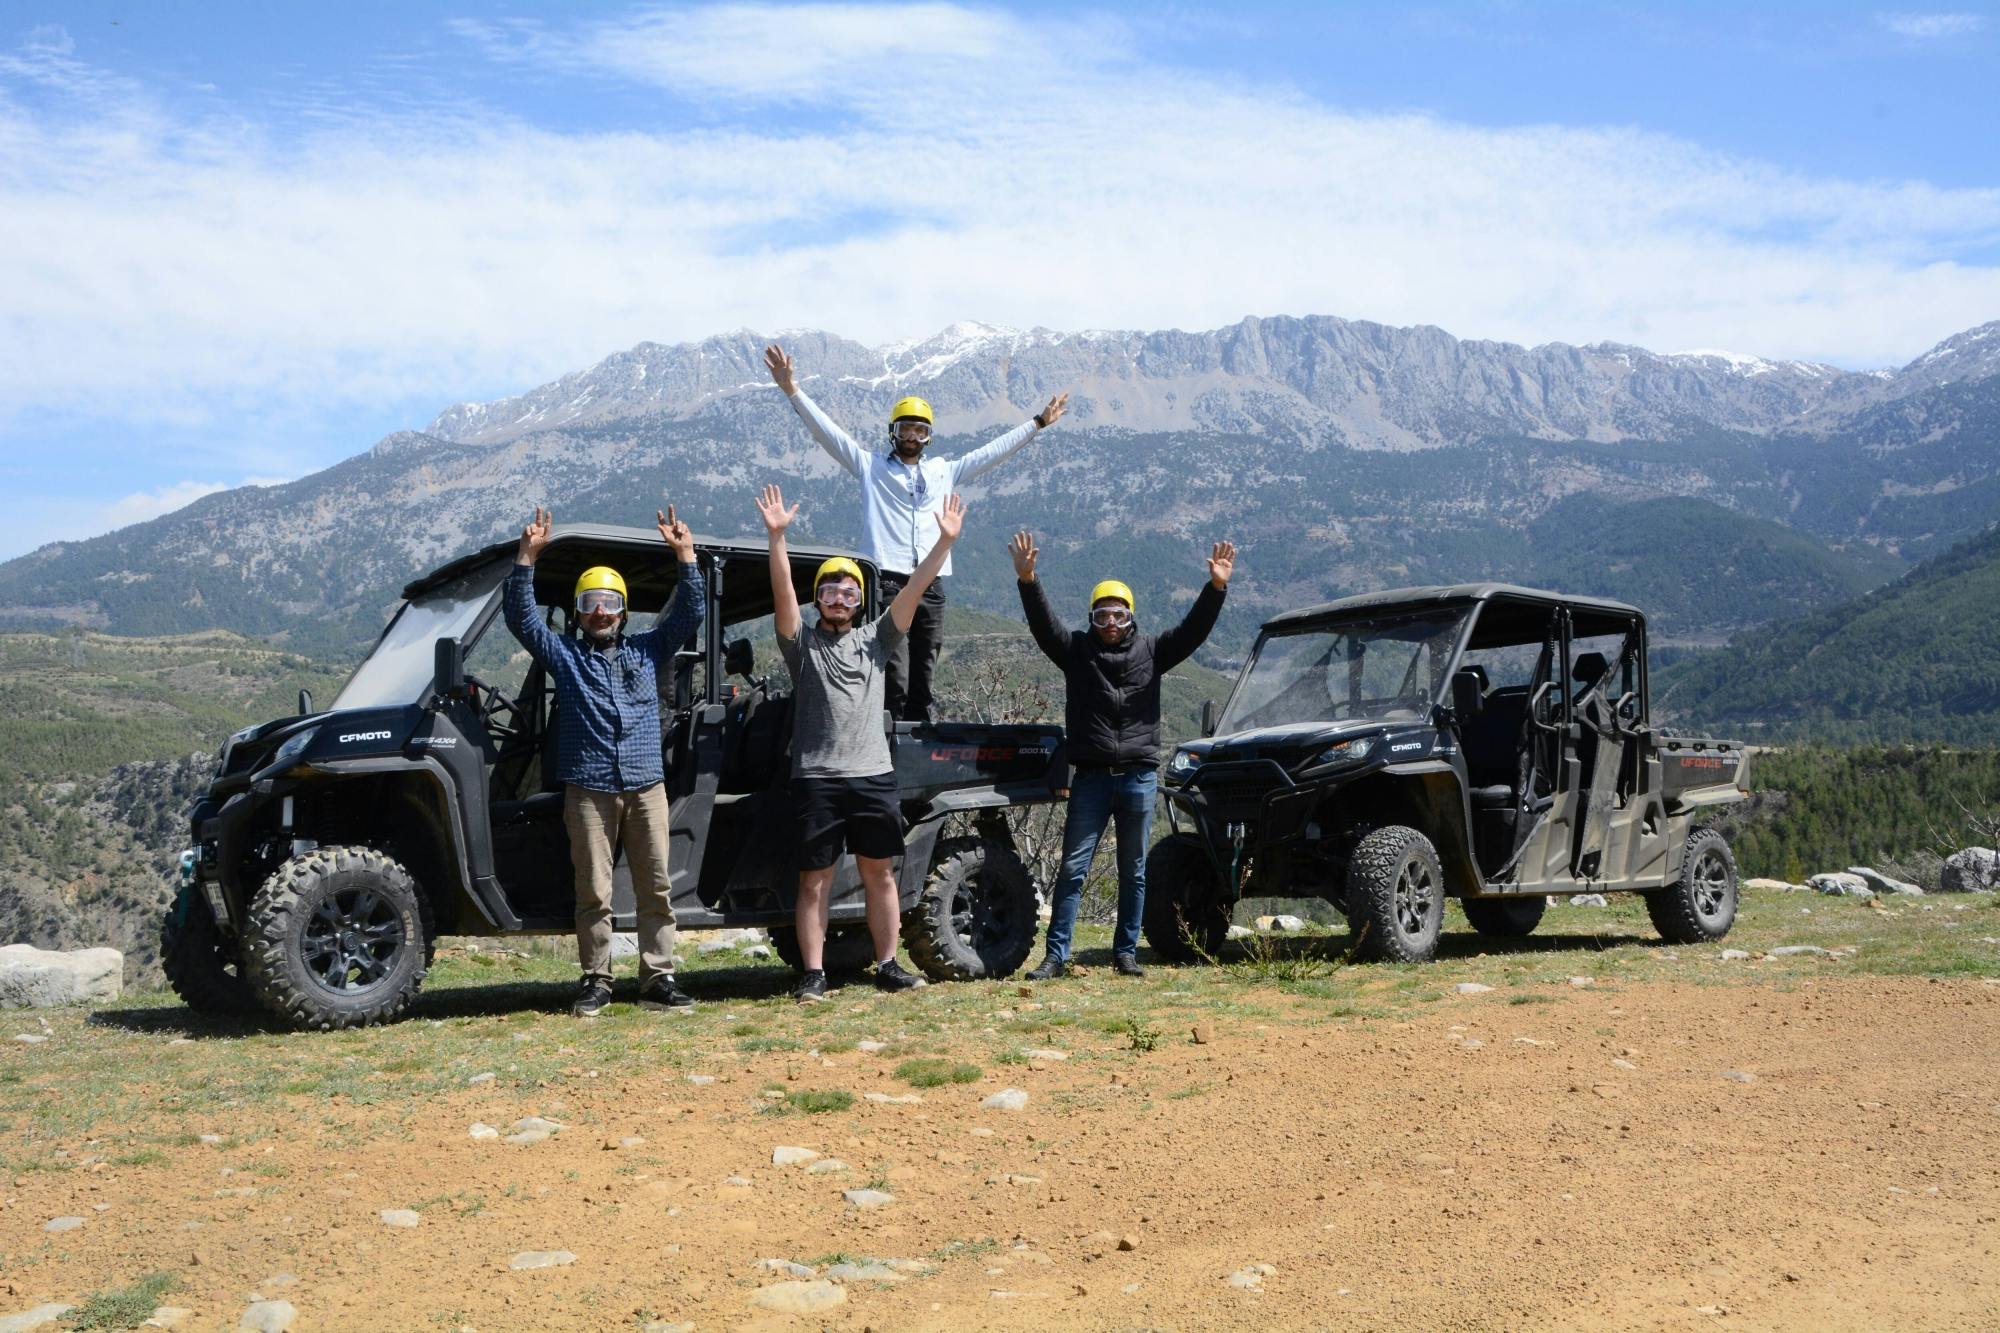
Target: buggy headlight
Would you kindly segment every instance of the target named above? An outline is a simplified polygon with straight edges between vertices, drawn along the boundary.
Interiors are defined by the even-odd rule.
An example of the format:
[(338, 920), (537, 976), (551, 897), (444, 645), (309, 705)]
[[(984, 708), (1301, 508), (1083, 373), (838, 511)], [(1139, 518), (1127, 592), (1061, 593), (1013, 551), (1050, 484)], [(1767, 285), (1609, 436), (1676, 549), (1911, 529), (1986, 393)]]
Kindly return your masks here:
[(1376, 737), (1369, 736), (1356, 738), (1340, 742), (1326, 748), (1314, 757), (1308, 767), (1320, 767), (1359, 762), (1367, 757), (1375, 747)]
[(288, 738), (276, 751), (271, 762), (272, 766), (282, 768), (299, 758), (310, 745), (317, 735), (318, 727), (310, 727)]
[(1200, 765), (1200, 759), (1185, 749), (1175, 751), (1167, 766), (1167, 776), (1170, 782), (1186, 782)]

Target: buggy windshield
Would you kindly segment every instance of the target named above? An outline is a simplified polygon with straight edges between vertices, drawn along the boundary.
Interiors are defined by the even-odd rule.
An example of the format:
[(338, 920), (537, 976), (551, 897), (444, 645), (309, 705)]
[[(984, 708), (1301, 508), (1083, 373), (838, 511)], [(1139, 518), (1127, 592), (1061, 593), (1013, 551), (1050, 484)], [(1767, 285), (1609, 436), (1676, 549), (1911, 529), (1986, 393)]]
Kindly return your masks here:
[(1469, 611), (1465, 610), (1361, 617), (1265, 633), (1259, 640), (1252, 660), (1216, 728), (1219, 734), (1292, 724), (1360, 719), (1417, 720), (1427, 718), (1445, 683), (1450, 659)]
[(346, 683), (331, 707), (338, 709), (404, 705), (418, 702), (433, 678), (436, 641), (446, 637), (464, 638), (490, 604), (493, 593), (511, 569), (511, 556), (486, 562), (404, 604), (373, 650)]

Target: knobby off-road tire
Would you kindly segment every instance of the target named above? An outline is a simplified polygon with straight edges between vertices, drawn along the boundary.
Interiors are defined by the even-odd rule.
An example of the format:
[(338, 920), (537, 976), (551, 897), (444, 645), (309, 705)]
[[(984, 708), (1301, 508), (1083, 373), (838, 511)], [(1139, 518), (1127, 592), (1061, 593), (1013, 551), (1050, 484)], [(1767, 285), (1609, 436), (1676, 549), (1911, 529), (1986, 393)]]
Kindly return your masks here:
[[(838, 926), (829, 929), (822, 951), (823, 970), (830, 974), (854, 974), (863, 971), (875, 961), (872, 938), (865, 924), (858, 926)], [(769, 933), (773, 948), (779, 958), (794, 970), (803, 970), (803, 960), (798, 936), (795, 927), (770, 927)]]
[(259, 1011), (258, 999), (236, 957), (225, 949), (223, 938), (208, 901), (196, 885), (183, 885), (161, 925), (161, 967), (172, 989), (192, 1010), (222, 1015), (242, 1015)]
[(1676, 885), (1643, 894), (1652, 923), (1664, 939), (1677, 944), (1695, 944), (1721, 939), (1732, 926), (1738, 903), (1738, 876), (1733, 854), (1725, 838), (1712, 829), (1694, 831), (1686, 844), (1681, 875)]
[(364, 846), (325, 847), (282, 863), (254, 895), (248, 915), (245, 946), (248, 976), (262, 1004), (292, 1025), (323, 1030), (367, 1025), (399, 1018), (413, 1002), (432, 961), (433, 931), (429, 902), (405, 868), (384, 853)]
[(1141, 926), (1146, 940), (1161, 957), (1175, 963), (1194, 963), (1217, 955), (1226, 939), (1230, 918), (1230, 906), (1222, 900), (1222, 882), (1202, 844), (1195, 838), (1175, 834), (1159, 841), (1148, 852), (1146, 864), (1146, 895)]
[(1427, 962), (1434, 958), (1442, 922), (1445, 892), (1440, 861), (1430, 840), (1414, 828), (1391, 825), (1372, 831), (1360, 840), (1350, 860), (1347, 879), (1350, 925), (1355, 935), (1354, 951), (1357, 957), (1374, 961)]
[(1038, 930), (1037, 899), (1033, 881), (1012, 845), (987, 837), (959, 837), (938, 845), (931, 872), (911, 909), (902, 916), (901, 937), (914, 963), (933, 980), (964, 980), (1005, 977), (1017, 970), (1030, 954)]
[(1547, 906), (1545, 896), (1537, 895), (1529, 897), (1481, 900), (1462, 899), (1460, 905), (1470, 925), (1481, 935), (1499, 938), (1516, 938), (1528, 936), (1541, 922)]

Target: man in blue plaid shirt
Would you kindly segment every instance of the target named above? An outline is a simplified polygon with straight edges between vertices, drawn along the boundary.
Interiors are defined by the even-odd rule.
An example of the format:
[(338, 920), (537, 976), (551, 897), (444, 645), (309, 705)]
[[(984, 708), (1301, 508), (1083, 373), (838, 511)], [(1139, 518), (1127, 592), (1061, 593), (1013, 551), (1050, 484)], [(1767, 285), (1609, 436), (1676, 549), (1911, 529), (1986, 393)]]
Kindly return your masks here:
[(706, 603), (691, 531), (669, 508), (657, 516), (659, 532), (680, 561), (680, 582), (671, 603), (652, 629), (626, 636), (625, 584), (617, 572), (603, 566), (584, 571), (573, 592), (580, 636), (566, 638), (552, 632), (536, 613), (533, 566), (550, 539), (553, 516), (538, 507), (534, 520), (524, 528), (504, 599), (507, 626), (554, 682), (562, 721), (556, 777), (566, 785), (564, 814), (575, 876), (577, 940), (583, 977), (571, 1011), (579, 1017), (596, 1017), (611, 1000), (613, 860), (621, 843), (631, 868), (637, 909), (641, 1007), (656, 1009), (690, 1009), (694, 999), (678, 988), (672, 971), (676, 924), (670, 898), (668, 826), (657, 671), (702, 623)]

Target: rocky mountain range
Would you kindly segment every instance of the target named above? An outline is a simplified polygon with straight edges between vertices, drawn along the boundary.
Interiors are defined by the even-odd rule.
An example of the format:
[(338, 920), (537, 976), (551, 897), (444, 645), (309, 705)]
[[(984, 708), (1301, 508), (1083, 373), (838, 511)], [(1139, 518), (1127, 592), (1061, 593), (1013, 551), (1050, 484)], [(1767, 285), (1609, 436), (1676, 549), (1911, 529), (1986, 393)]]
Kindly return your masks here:
[[(1866, 373), (1710, 351), (1664, 355), (1617, 345), (1521, 347), (1325, 317), (1252, 319), (1209, 333), (1012, 331), (962, 323), (922, 342), (871, 348), (821, 331), (783, 333), (807, 390), (866, 441), (901, 394), (923, 393), (939, 411), (941, 452), (958, 453), (1068, 388), (1072, 414), (1012, 463), (973, 483), (974, 527), (957, 558), (954, 601), (1008, 614), (1015, 609), (1002, 535), (1021, 525), (1040, 533), (1059, 597), (1115, 572), (1137, 586), (1149, 612), (1191, 595), (1207, 540), (1232, 535), (1246, 557), (1214, 650), (1225, 658), (1269, 611), (1364, 588), (1497, 577), (1622, 596), (1681, 587), (1663, 636), (1714, 642), (1781, 609), (1808, 611), (1880, 582), (2000, 516), (2000, 322), (1959, 334), (1899, 371)], [(853, 485), (807, 437), (762, 369), (765, 335), (746, 331), (675, 346), (644, 344), (513, 399), (451, 407), (422, 431), (397, 432), (340, 464), (292, 483), (217, 493), (163, 518), (83, 542), (54, 544), (0, 566), (0, 626), (73, 622), (126, 634), (228, 628), (345, 658), (375, 634), (406, 580), (463, 551), (507, 536), (537, 502), (565, 517), (640, 524), (672, 499), (706, 532), (753, 532), (752, 489), (777, 478), (805, 503), (804, 536), (837, 543), (855, 540)], [(1603, 552), (1578, 547), (1583, 532), (1603, 534)]]

